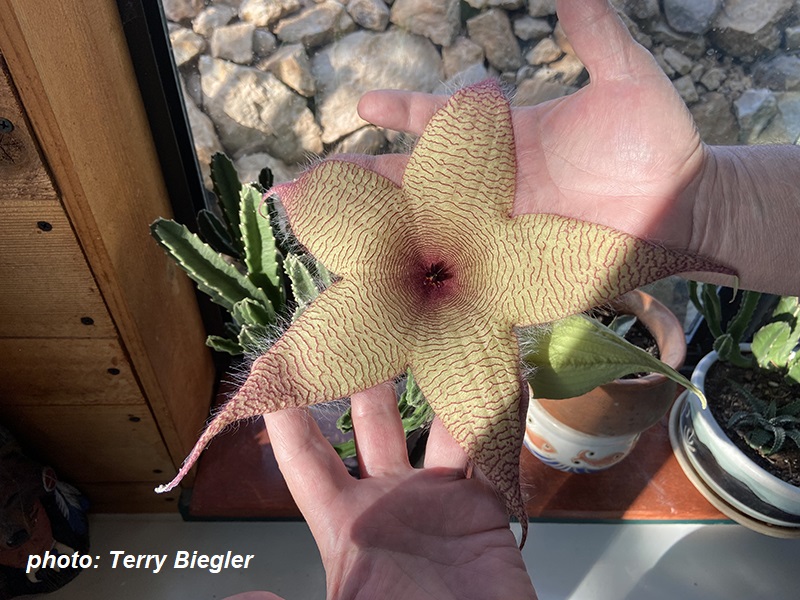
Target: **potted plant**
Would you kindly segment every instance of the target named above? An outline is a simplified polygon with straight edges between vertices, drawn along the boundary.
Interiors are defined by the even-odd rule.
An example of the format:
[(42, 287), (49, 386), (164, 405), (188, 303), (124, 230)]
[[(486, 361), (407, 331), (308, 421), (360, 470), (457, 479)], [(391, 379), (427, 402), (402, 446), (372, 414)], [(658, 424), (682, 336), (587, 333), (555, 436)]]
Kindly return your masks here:
[[(536, 384), (539, 394), (531, 394), (526, 427), (526, 447), (543, 462), (560, 470), (578, 473), (592, 472), (609, 468), (624, 459), (634, 447), (641, 433), (661, 420), (671, 407), (676, 395), (677, 382), (664, 374), (658, 360), (677, 371), (682, 365), (686, 355), (686, 343), (682, 325), (666, 306), (641, 290), (635, 290), (612, 302), (610, 330), (623, 336), (631, 331), (619, 331), (614, 325), (625, 316), (633, 316), (638, 336), (644, 340), (637, 346), (611, 344), (606, 340), (614, 340), (599, 328), (593, 332), (587, 328), (585, 335), (562, 352), (557, 364), (543, 365), (537, 356), (528, 354), (528, 361), (538, 365)], [(597, 357), (602, 357), (614, 370), (603, 375), (605, 381), (583, 393), (572, 387), (584, 377), (597, 374)], [(546, 355), (553, 355), (553, 339), (546, 339), (548, 347)], [(619, 356), (608, 354), (609, 349), (620, 352)]]
[[(744, 292), (739, 309), (726, 328), (722, 326), (719, 298), (713, 286), (704, 286), (700, 295), (693, 291), (693, 300), (703, 314), (715, 338), (714, 350), (699, 362), (692, 376), (692, 382), (705, 393), (708, 403), (707, 410), (692, 393), (676, 405), (672, 420), (671, 434), (678, 458), (687, 474), (700, 491), (722, 512), (734, 520), (757, 531), (780, 537), (800, 537), (800, 357), (796, 351), (800, 336), (800, 307), (797, 297), (778, 297), (771, 315), (762, 326), (756, 317), (761, 293)], [(758, 327), (749, 344), (743, 343), (747, 328)]]

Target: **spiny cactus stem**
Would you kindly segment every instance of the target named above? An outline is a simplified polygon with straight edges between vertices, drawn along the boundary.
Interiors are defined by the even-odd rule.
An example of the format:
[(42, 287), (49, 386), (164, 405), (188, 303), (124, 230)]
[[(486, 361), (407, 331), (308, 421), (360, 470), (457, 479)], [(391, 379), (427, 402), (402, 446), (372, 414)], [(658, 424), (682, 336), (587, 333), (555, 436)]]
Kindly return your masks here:
[(731, 321), (728, 327), (728, 332), (737, 344), (740, 342), (744, 335), (746, 328), (751, 321), (756, 309), (762, 295), (760, 292), (746, 291), (743, 294), (741, 303), (738, 311)]
[(752, 368), (755, 363), (754, 359), (751, 355), (745, 356), (741, 351), (737, 344), (731, 351), (726, 360), (736, 367), (746, 369)]

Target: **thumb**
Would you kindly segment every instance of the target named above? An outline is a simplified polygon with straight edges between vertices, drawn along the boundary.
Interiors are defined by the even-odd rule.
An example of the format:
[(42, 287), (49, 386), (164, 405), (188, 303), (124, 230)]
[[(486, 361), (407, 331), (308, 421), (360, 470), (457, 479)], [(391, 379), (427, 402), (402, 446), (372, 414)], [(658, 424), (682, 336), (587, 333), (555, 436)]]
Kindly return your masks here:
[(592, 81), (596, 82), (646, 74), (654, 71), (660, 74), (660, 69), (650, 53), (633, 39), (626, 26), (608, 0), (557, 0), (557, 10), (559, 21), (577, 56), (586, 67)]

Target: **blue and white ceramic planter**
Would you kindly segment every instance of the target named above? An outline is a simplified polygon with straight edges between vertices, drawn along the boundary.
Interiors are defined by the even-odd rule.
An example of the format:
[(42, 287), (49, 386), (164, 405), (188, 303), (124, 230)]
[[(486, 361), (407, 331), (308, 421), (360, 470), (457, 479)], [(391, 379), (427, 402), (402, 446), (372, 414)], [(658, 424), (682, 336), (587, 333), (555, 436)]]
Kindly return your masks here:
[(531, 398), (528, 406), (524, 443), (528, 450), (544, 463), (559, 470), (575, 473), (590, 473), (606, 469), (616, 464), (628, 456), (638, 440), (640, 433), (617, 436), (604, 436), (588, 434), (574, 429), (562, 423), (544, 410), (535, 398)]
[[(769, 526), (784, 529), (795, 529), (800, 535), (800, 487), (789, 484), (774, 476), (749, 459), (727, 436), (708, 409), (703, 409), (700, 400), (690, 392), (678, 418), (678, 434), (684, 451), (694, 471), (713, 492), (737, 511), (768, 526), (758, 530), (768, 533)], [(705, 379), (710, 368), (718, 360), (716, 352), (712, 352), (701, 360), (692, 375), (692, 383), (705, 392)], [(749, 345), (742, 345), (742, 350), (749, 350)]]

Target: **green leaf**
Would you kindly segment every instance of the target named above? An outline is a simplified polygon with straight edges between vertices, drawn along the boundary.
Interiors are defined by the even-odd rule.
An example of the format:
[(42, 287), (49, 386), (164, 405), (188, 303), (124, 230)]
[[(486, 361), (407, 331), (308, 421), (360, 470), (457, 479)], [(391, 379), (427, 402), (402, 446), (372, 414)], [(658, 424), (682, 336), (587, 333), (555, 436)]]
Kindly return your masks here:
[(429, 404), (425, 403), (423, 406), (414, 408), (412, 413), (402, 419), (404, 431), (407, 435), (419, 429), (428, 425), (433, 419), (435, 415)]
[(759, 416), (755, 413), (744, 411), (738, 411), (730, 417), (727, 423), (727, 427), (730, 429), (737, 429), (745, 427), (752, 427), (758, 424), (759, 420)]
[(339, 430), (343, 433), (347, 433), (353, 430), (352, 416), (352, 412), (349, 406), (338, 419), (336, 425)]
[(260, 325), (243, 325), (239, 333), (239, 343), (246, 352), (260, 352), (265, 347), (265, 342), (268, 338), (268, 329)]
[(800, 417), (800, 398), (782, 406), (778, 413), (780, 415), (784, 415), (795, 416)]
[(800, 430), (794, 429), (790, 429), (785, 432), (788, 438), (793, 440), (797, 447), (800, 448)]
[(730, 335), (726, 333), (715, 339), (713, 345), (713, 349), (718, 353), (720, 360), (731, 363), (732, 365), (743, 368), (751, 368), (755, 363), (755, 358), (751, 355), (743, 355), (739, 345)]
[(351, 458), (356, 456), (355, 441), (353, 440), (349, 440), (338, 444), (333, 444), (333, 448), (334, 448), (341, 459)]
[(744, 333), (747, 327), (751, 322), (760, 299), (762, 296), (761, 292), (748, 291), (743, 292), (739, 308), (736, 314), (731, 320), (727, 328), (728, 333), (731, 337), (736, 345), (742, 342)]
[(217, 351), (227, 353), (234, 356), (238, 356), (243, 354), (244, 350), (237, 341), (220, 336), (211, 335), (206, 338), (206, 345)]
[(326, 288), (332, 284), (333, 280), (333, 276), (324, 265), (320, 262), (315, 260), (315, 265), (318, 276), (324, 288)]
[(785, 441), (786, 436), (785, 429), (778, 427), (774, 427), (770, 429), (773, 436), (774, 436), (772, 445), (769, 449), (764, 451), (764, 454), (768, 456), (773, 454), (779, 451), (782, 447)]
[(779, 426), (785, 428), (792, 428), (800, 424), (800, 417), (794, 415), (788, 414), (783, 414), (782, 409), (771, 421), (774, 425)]
[(765, 447), (776, 438), (771, 432), (765, 429), (753, 429), (753, 430), (745, 434), (744, 437), (748, 444), (753, 448), (763, 452), (765, 454), (769, 454), (769, 451), (765, 451)]
[(625, 314), (620, 314), (615, 316), (607, 326), (613, 332), (620, 337), (624, 338), (625, 336), (637, 321), (637, 317), (635, 315)]
[(269, 222), (272, 229), (273, 237), (276, 241), (276, 245), (280, 253), (285, 256), (290, 253), (284, 242), (286, 237), (283, 233), (280, 226), (280, 216), (277, 207), (277, 199), (275, 195), (263, 195), (263, 201), (266, 207)]
[(427, 402), (414, 377), (410, 370), (407, 370), (406, 388), (403, 394), (408, 404), (413, 407), (420, 407), (426, 405)]
[(220, 253), (229, 255), (239, 260), (240, 256), (231, 239), (230, 234), (225, 225), (215, 214), (205, 208), (198, 212), (197, 219), (199, 232), (204, 241), (210, 245), (215, 250)]
[(722, 315), (720, 299), (716, 287), (708, 284), (703, 284), (701, 292), (701, 311), (712, 334), (716, 338), (722, 335), (721, 315)]
[(247, 185), (241, 189), (240, 217), (242, 241), (244, 246), (244, 260), (250, 280), (264, 291), (274, 307), (278, 309), (282, 308), (285, 300), (279, 269), (277, 251), (271, 227), (268, 219), (260, 215), (261, 195), (254, 187)]
[(768, 404), (767, 410), (764, 415), (766, 419), (771, 420), (776, 416), (777, 412), (777, 402), (775, 398), (771, 398)]
[(197, 284), (199, 289), (208, 295), (212, 300), (230, 311), (235, 303), (247, 298), (252, 298), (267, 305), (269, 301), (261, 290), (254, 285), (233, 266), (225, 261), (222, 256), (200, 240), (198, 236), (190, 232), (186, 227), (171, 220), (157, 219), (151, 226), (152, 235), (177, 263)]
[(723, 334), (716, 338), (713, 343), (713, 350), (717, 352), (720, 360), (727, 361), (736, 346), (736, 344), (729, 334)]
[(215, 153), (211, 160), (211, 175), (214, 191), (221, 206), (224, 218), (228, 226), (234, 244), (238, 251), (242, 251), (239, 214), (240, 191), (242, 187), (237, 173), (230, 159), (222, 153)]
[(523, 362), (535, 369), (529, 381), (536, 397), (552, 399), (568, 398), (578, 396), (596, 387), (631, 373), (644, 372), (661, 373), (692, 391), (705, 403), (705, 398), (701, 391), (678, 372), (646, 352), (624, 340), (596, 321), (580, 314), (554, 322), (548, 330), (524, 330), (520, 333), (524, 350)]
[(798, 317), (800, 317), (800, 301), (797, 296), (782, 296), (772, 314), (777, 318), (783, 317), (790, 319), (795, 323), (795, 327), (800, 326), (797, 322)]
[(432, 409), (425, 398), (414, 377), (410, 369), (407, 371), (406, 388), (399, 400), (398, 405), (400, 412), (404, 430), (407, 435), (427, 425), (432, 421), (434, 414)]
[(695, 309), (700, 313), (703, 314), (703, 308), (702, 304), (698, 295), (698, 288), (703, 284), (700, 284), (696, 281), (692, 280), (687, 280), (687, 285), (689, 297), (690, 300)]

